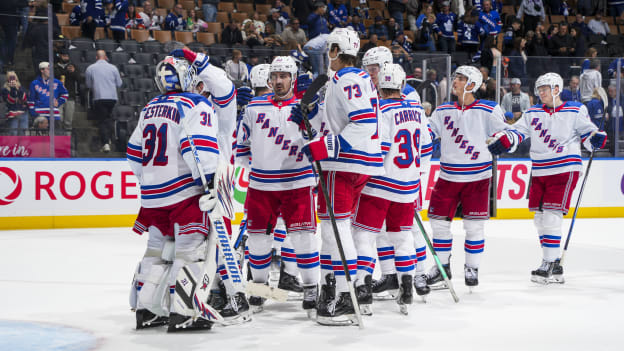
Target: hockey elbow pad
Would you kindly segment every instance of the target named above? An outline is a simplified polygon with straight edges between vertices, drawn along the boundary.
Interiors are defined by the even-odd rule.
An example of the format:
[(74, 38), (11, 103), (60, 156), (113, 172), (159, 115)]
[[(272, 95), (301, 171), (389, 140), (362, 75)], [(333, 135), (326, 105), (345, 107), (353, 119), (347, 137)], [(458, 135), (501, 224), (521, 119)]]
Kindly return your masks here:
[(597, 132), (593, 132), (591, 137), (590, 138), (590, 142), (594, 150), (597, 149), (601, 149), (606, 145), (607, 135), (605, 132), (601, 131), (595, 131)]
[(308, 157), (312, 161), (320, 161), (329, 158), (337, 158), (340, 147), (338, 138), (332, 134), (328, 134), (325, 136), (323, 136), (308, 143), (304, 146), (302, 150)]
[(493, 155), (499, 155), (506, 152), (510, 152), (514, 144), (514, 138), (511, 132), (507, 131), (501, 131), (494, 134), (487, 142), (488, 148)]

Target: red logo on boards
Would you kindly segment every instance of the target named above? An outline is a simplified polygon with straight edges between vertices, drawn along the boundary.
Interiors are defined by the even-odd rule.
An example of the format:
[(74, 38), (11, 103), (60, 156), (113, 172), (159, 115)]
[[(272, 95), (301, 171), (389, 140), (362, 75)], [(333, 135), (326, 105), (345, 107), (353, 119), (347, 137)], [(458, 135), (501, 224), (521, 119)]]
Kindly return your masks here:
[(3, 197), (0, 197), (0, 205), (8, 205), (12, 203), (20, 194), (22, 189), (22, 182), (20, 177), (16, 174), (14, 170), (6, 167), (0, 167), (0, 174), (4, 174), (8, 176), (13, 184), (9, 184), (8, 188), (10, 189), (9, 194)]

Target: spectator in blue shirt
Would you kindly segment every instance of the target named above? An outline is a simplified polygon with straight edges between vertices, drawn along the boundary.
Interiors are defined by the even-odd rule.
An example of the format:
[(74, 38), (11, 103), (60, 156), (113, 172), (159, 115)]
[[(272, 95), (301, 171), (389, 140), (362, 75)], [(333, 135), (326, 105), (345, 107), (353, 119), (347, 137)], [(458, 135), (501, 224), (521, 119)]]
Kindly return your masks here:
[(438, 40), (440, 49), (442, 52), (446, 52), (450, 54), (455, 51), (456, 43), (454, 33), (457, 19), (457, 15), (451, 12), (450, 11), (450, 5), (448, 1), (444, 1), (442, 4), (442, 12), (436, 16), (436, 20), (433, 25), (433, 29), (438, 35)]
[(591, 33), (588, 26), (585, 22), (584, 18), (582, 14), (578, 13), (579, 14), (576, 14), (575, 22), (572, 22), (570, 26), (571, 28), (575, 28), (581, 32), (586, 37), (590, 35)]
[(575, 75), (570, 78), (569, 87), (562, 91), (560, 96), (562, 101), (574, 101), (581, 102), (581, 99), (579, 86), (580, 80), (578, 76)]
[(185, 27), (186, 22), (182, 16), (183, 8), (181, 4), (176, 4), (172, 10), (165, 19), (165, 23), (164, 28), (165, 30), (176, 31), (183, 31)]
[(514, 39), (522, 36), (522, 32), (521, 27), (522, 23), (520, 19), (514, 18), (510, 26), (506, 28), (505, 33), (503, 39), (503, 55), (509, 55), (513, 48), (514, 43)]
[(435, 43), (433, 39), (433, 31), (432, 26), (435, 21), (435, 16), (433, 13), (433, 8), (431, 4), (424, 4), (421, 13), (416, 20), (416, 27), (418, 31), (416, 37), (416, 48), (421, 49), (426, 49), (430, 52), (435, 52)]
[(363, 23), (362, 23), (359, 15), (355, 14), (352, 17), (352, 21), (347, 25), (351, 27), (352, 27), (354, 31), (358, 32), (359, 36), (362, 37), (367, 37), (367, 32), (366, 28)]
[(475, 9), (470, 10), (463, 16), (463, 20), (458, 21), (457, 31), (458, 37), (458, 42), (464, 52), (468, 52), (470, 58), (479, 50), (480, 38), (485, 33), (478, 19), (479, 11)]
[(335, 0), (333, 5), (331, 2), (328, 6), (329, 14), (329, 23), (332, 28), (337, 27), (345, 27), (347, 23), (347, 19), (348, 13), (347, 7), (344, 5), (343, 0)]
[(325, 15), (327, 8), (324, 2), (319, 1), (314, 4), (314, 12), (308, 16), (307, 22), (308, 26), (309, 35), (309, 39), (313, 39), (320, 34), (328, 34), (329, 32), (328, 23)]
[(591, 100), (585, 103), (586, 107), (587, 107), (588, 113), (592, 122), (601, 129), (604, 129), (603, 122), (604, 115), (605, 111), (604, 104), (601, 98), (600, 90), (602, 90), (602, 93), (606, 96), (602, 87), (598, 87), (594, 89), (591, 98)]
[(484, 0), (482, 6), (484, 7), (480, 13), (479, 20), (487, 35), (497, 35), (501, 30), (502, 25), (500, 17), (497, 11), (492, 8), (491, 0)]
[(81, 25), (82, 19), (82, 12), (80, 4), (77, 4), (72, 10), (72, 12), (69, 17), (70, 25), (73, 26), (77, 26)]
[(380, 16), (376, 16), (375, 19), (375, 23), (368, 28), (369, 35), (375, 34), (378, 36), (379, 40), (387, 40), (388, 36), (387, 28), (386, 27), (383, 23), (383, 18)]
[(396, 39), (392, 42), (392, 46), (397, 45), (403, 48), (408, 55), (412, 53), (413, 49), (411, 41), (409, 40), (405, 34), (402, 31), (397, 33)]

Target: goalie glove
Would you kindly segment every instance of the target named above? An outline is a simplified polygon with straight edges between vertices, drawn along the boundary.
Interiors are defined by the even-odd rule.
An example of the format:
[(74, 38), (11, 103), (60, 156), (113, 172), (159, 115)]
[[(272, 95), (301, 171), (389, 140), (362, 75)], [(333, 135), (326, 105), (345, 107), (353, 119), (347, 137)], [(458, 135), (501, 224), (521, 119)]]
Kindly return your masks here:
[(488, 148), (490, 152), (494, 155), (499, 155), (503, 153), (514, 151), (511, 149), (515, 149), (515, 140), (513, 134), (509, 131), (504, 130), (496, 133), (490, 138), (487, 141)]
[(305, 144), (302, 150), (306, 155), (311, 162), (316, 161), (320, 161), (329, 158), (337, 158), (340, 146), (338, 137), (330, 133), (325, 136), (315, 139)]
[(591, 134), (590, 141), (591, 144), (593, 149), (601, 149), (605, 146), (607, 138), (607, 134), (605, 132), (601, 131), (596, 131)]

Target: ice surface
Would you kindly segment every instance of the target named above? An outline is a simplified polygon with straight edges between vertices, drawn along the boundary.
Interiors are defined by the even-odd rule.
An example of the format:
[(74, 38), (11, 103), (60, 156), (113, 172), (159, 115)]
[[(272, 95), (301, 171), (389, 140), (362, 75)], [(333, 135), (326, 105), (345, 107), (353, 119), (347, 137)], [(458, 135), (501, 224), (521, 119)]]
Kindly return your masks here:
[[(241, 326), (216, 327), (209, 331), (168, 335), (163, 328), (135, 331), (134, 316), (128, 305), (128, 291), (135, 266), (145, 250), (146, 237), (133, 234), (130, 228), (0, 231), (0, 292), (0, 328), (4, 334), (9, 330), (13, 336), (23, 334), (25, 340), (42, 337), (21, 322), (33, 322), (77, 328), (91, 333), (96, 340), (78, 340), (84, 350), (94, 346), (99, 350), (260, 350), (295, 348), (299, 350), (406, 350), (624, 350), (624, 218), (616, 219), (577, 219), (565, 267), (566, 284), (562, 285), (539, 286), (529, 281), (530, 271), (540, 265), (541, 256), (537, 236), (530, 220), (497, 220), (486, 223), (486, 247), (480, 270), (480, 285), (471, 295), (463, 282), (463, 233), (461, 221), (453, 223), (454, 241), (452, 263), (454, 283), (461, 302), (455, 305), (448, 291), (433, 291), (425, 304), (419, 301), (410, 307), (408, 316), (401, 315), (395, 301), (374, 302), (374, 316), (366, 318), (364, 331), (354, 327), (323, 327), (307, 319), (298, 302), (268, 303), (263, 313), (254, 316), (254, 321)], [(0, 350), (30, 350), (29, 343), (15, 344), (15, 339), (1, 337)], [(63, 349), (50, 342), (49, 350)], [(429, 253), (427, 267), (434, 263)], [(564, 238), (569, 223), (566, 219)]]

